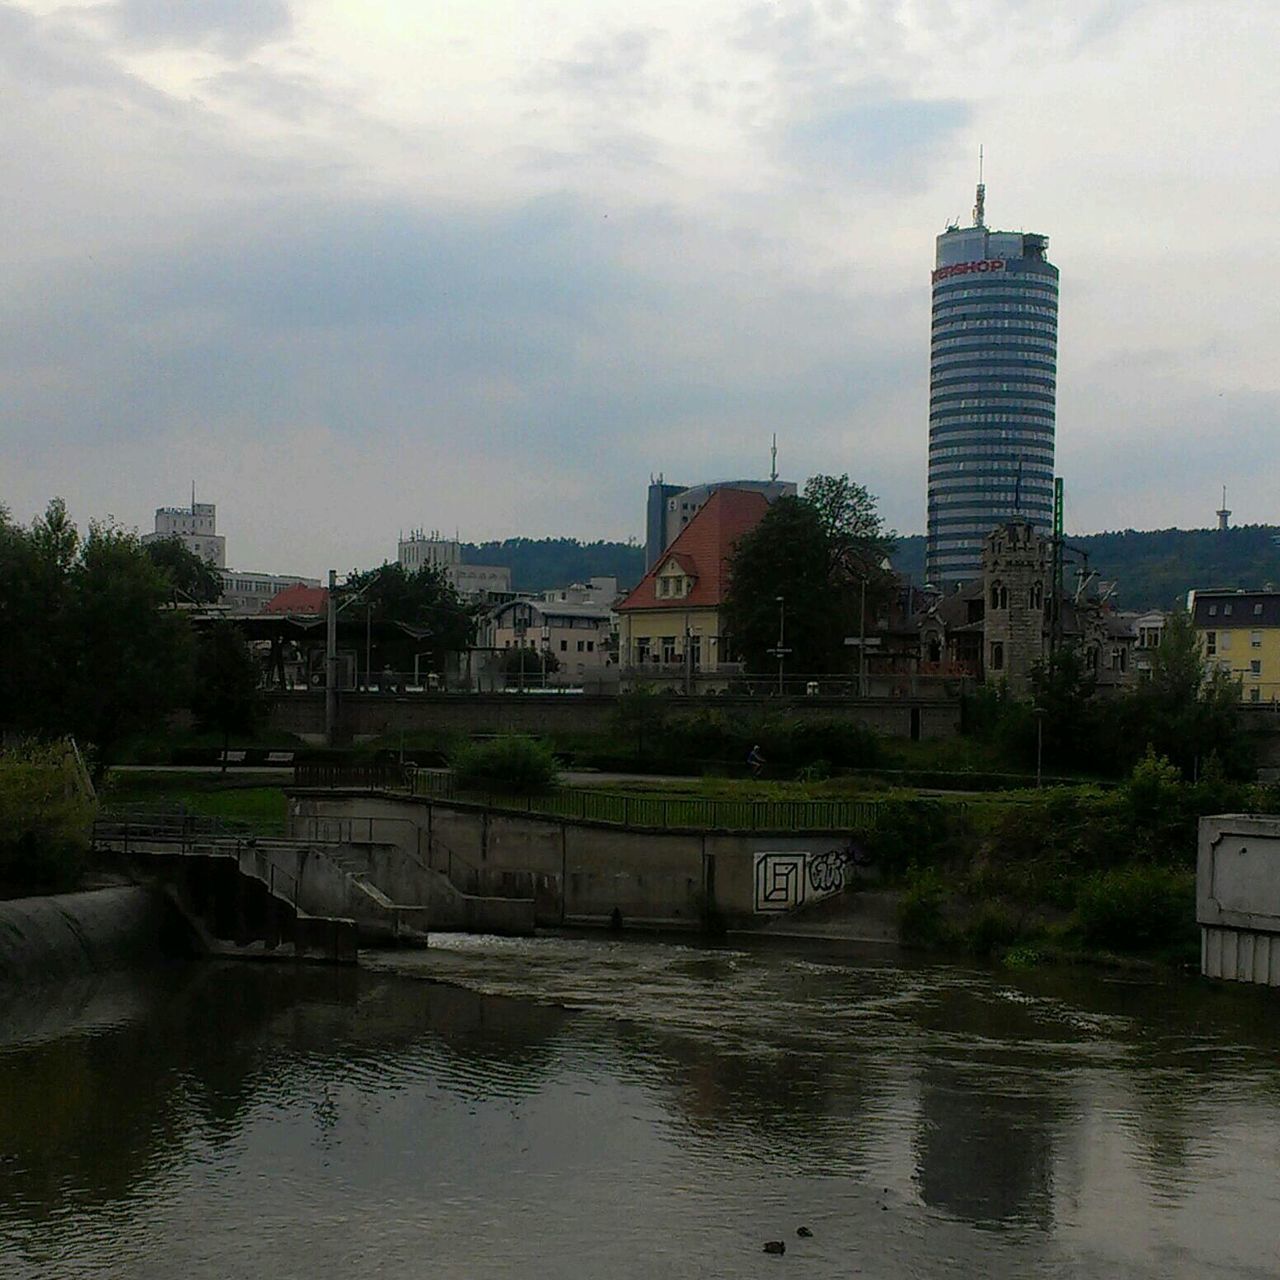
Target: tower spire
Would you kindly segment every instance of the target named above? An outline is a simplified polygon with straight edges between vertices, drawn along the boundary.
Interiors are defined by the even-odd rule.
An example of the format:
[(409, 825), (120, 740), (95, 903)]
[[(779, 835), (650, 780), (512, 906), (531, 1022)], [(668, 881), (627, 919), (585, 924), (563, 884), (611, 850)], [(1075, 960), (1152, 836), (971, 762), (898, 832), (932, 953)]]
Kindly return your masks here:
[(974, 227), (985, 227), (985, 184), (983, 180), (983, 147), (980, 143), (979, 160), (979, 174), (976, 192), (976, 200), (973, 215)]
[(771, 458), (771, 471), (770, 478), (771, 482), (777, 480), (777, 468), (776, 464), (777, 458), (777, 437), (776, 432), (772, 435)]

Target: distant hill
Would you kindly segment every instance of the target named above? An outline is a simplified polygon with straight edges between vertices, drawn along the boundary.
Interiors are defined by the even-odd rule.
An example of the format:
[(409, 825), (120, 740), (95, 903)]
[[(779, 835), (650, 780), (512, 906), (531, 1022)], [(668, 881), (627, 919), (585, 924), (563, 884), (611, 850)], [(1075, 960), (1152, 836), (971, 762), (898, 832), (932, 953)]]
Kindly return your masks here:
[[(1280, 588), (1280, 526), (1247, 525), (1221, 532), (1207, 529), (1191, 530), (1126, 531), (1068, 536), (1068, 545), (1087, 553), (1090, 570), (1096, 570), (1102, 580), (1118, 583), (1115, 600), (1124, 609), (1170, 608), (1185, 601), (1186, 593), (1193, 588), (1260, 588), (1269, 583)], [(917, 584), (924, 581), (924, 536), (901, 536), (893, 560), (894, 568)]]
[(513, 591), (536, 592), (577, 582), (584, 582), (593, 576), (615, 576), (621, 589), (630, 589), (640, 580), (644, 571), (644, 547), (637, 544), (600, 541), (584, 543), (572, 538), (550, 538), (542, 539), (515, 538), (504, 540), (462, 545), (463, 563), (504, 566), (511, 569)]

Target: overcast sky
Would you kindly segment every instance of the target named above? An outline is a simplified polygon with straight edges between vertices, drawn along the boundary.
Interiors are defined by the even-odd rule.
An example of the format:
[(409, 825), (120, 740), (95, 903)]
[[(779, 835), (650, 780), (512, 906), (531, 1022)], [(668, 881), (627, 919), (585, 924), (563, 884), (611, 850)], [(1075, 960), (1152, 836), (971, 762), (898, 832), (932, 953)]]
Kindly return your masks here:
[(1046, 233), (1062, 274), (1057, 445), (1070, 531), (1210, 525), (1225, 482), (1237, 522), (1274, 522), (1280, 325), (1274, 267), (1280, 160), (1276, 137), (1280, 4), (1102, 0), (255, 0), (0, 3), (4, 236), (0, 237), (1, 501), (24, 522), (61, 493), (79, 521), (106, 516), (149, 530), (155, 506), (214, 500), (234, 567), (314, 574), (393, 558), (398, 530), (422, 524), (475, 540), (512, 536), (642, 537), (644, 489), (653, 471), (686, 482), (766, 474), (773, 431), (784, 478), (846, 471), (877, 493), (890, 524), (923, 532), (932, 239), (951, 218), (970, 219), (979, 142), (986, 145), (989, 224)]

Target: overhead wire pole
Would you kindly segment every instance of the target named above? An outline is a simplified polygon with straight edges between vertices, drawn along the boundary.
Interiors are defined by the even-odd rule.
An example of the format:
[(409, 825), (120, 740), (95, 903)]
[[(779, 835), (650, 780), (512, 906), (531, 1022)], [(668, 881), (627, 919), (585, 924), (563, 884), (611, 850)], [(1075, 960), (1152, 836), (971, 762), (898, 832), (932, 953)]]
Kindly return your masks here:
[(333, 746), (336, 723), (337, 691), (337, 669), (336, 624), (337, 618), (336, 595), (336, 571), (329, 570), (326, 615), (326, 665), (325, 688), (325, 745)]

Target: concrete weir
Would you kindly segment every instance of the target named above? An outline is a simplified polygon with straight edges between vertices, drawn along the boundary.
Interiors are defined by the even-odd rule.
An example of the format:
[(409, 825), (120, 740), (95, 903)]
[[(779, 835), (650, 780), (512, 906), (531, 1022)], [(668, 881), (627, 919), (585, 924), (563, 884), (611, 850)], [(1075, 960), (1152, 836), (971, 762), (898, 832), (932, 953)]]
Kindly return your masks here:
[[(503, 809), (460, 801), (336, 789), (296, 789), (290, 792), (289, 837), (296, 840), (342, 842), (347, 848), (366, 848), (365, 873), (388, 893), (405, 892), (391, 880), (398, 864), (430, 868), (460, 893), (499, 903), (506, 897), (528, 901), (536, 926), (625, 924), (663, 929), (762, 928), (840, 893), (855, 872), (858, 854), (852, 831), (752, 832), (691, 829), (651, 829)], [(483, 922), (460, 920), (453, 927), (474, 928)]]
[(1200, 819), (1197, 876), (1197, 919), (1201, 929), (1202, 974), (1210, 977), (1280, 987), (1280, 816), (1244, 815), (1218, 815)]

